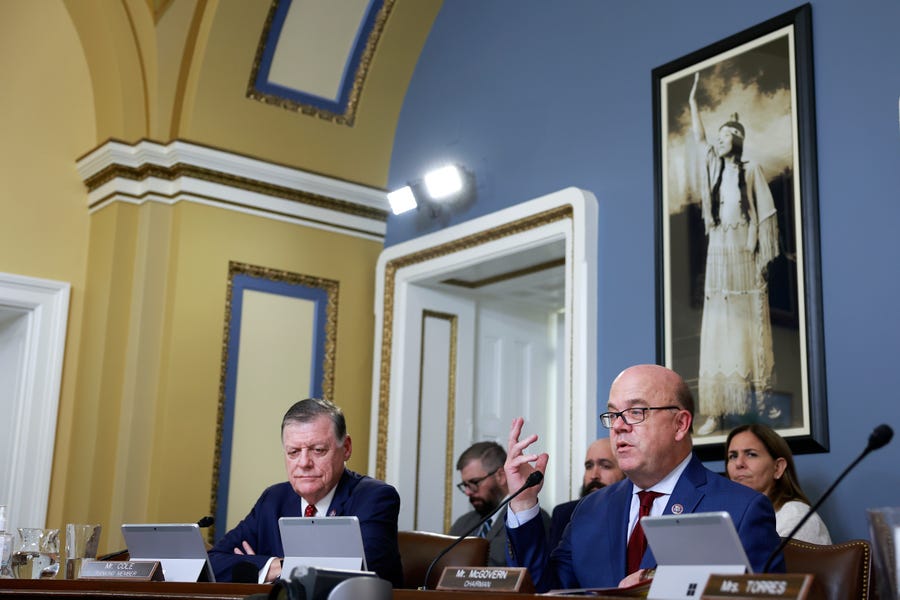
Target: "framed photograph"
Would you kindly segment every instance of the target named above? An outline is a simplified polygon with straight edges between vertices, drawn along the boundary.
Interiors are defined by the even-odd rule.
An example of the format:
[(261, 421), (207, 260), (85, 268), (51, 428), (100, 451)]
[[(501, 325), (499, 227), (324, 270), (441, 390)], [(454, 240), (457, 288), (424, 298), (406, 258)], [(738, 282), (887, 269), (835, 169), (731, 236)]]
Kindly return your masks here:
[(703, 460), (723, 459), (726, 435), (734, 426), (755, 422), (767, 423), (787, 439), (794, 453), (822, 452), (828, 449), (817, 200), (816, 147), (811, 36), (811, 7), (807, 4), (653, 70), (657, 265), (657, 360), (685, 377), (695, 396), (694, 444)]

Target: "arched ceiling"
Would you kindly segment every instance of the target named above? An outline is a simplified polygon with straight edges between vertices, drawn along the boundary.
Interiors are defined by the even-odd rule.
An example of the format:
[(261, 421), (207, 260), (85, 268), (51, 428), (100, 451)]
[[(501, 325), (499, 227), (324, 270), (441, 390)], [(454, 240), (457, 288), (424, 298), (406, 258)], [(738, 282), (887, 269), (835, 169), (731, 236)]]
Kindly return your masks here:
[(114, 138), (133, 143), (143, 137), (162, 142), (184, 140), (373, 187), (385, 187), (396, 123), (416, 61), (441, 4), (438, 0), (158, 0), (63, 0), (81, 39), (92, 78), (98, 122), (97, 145)]

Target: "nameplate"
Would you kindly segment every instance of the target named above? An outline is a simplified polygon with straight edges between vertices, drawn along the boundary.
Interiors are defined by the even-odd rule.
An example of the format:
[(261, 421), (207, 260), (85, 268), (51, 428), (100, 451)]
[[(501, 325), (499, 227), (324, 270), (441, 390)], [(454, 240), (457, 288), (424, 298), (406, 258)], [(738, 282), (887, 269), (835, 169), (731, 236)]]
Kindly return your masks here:
[(702, 596), (702, 600), (733, 600), (739, 598), (765, 598), (775, 600), (805, 600), (817, 597), (817, 594), (810, 597), (810, 592), (813, 588), (813, 576), (800, 574), (756, 574), (730, 575), (714, 574), (709, 577)]
[(143, 581), (163, 581), (164, 577), (159, 561), (84, 561), (77, 579), (125, 579)]
[(518, 567), (456, 567), (450, 566), (444, 568), (440, 579), (436, 587), (437, 590), (494, 591), (530, 593), (534, 593), (534, 588), (526, 568)]

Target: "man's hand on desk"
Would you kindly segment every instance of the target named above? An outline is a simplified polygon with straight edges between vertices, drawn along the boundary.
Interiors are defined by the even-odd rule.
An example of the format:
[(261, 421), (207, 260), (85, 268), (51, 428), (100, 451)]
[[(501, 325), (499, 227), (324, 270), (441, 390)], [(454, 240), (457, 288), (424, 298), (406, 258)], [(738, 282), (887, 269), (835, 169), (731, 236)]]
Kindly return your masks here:
[[(267, 583), (274, 582), (280, 577), (282, 570), (282, 560), (278, 559), (269, 561), (269, 567), (264, 580)], [(247, 541), (242, 541), (242, 548), (235, 547), (233, 550), (234, 553), (240, 555), (255, 555), (256, 553)]]

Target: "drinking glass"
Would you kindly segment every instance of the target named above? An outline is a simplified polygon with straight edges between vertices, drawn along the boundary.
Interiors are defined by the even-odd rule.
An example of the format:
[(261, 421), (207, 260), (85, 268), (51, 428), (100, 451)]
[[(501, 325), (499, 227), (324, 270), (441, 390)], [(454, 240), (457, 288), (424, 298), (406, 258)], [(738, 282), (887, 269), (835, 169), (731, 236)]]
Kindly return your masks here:
[(77, 579), (80, 573), (82, 565), (85, 560), (92, 560), (96, 558), (101, 530), (101, 524), (70, 524), (66, 526), (65, 548), (66, 550), (65, 579)]
[(9, 579), (13, 577), (10, 567), (10, 560), (12, 552), (13, 540), (13, 534), (6, 532), (0, 532), (0, 579)]
[(14, 577), (20, 579), (47, 579), (56, 577), (59, 570), (59, 529), (27, 528), (18, 528), (19, 540), (11, 559), (11, 566)]
[(7, 532), (8, 518), (8, 506), (0, 504), (0, 532)]

